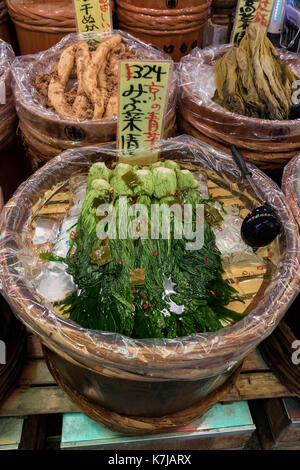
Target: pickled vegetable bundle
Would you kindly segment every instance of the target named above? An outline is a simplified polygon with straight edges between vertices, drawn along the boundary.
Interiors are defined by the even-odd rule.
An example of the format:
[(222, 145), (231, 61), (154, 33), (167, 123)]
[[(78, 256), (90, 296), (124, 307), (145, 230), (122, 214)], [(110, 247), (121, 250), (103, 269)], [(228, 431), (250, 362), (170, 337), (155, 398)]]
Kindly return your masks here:
[(238, 47), (233, 47), (222, 57), (216, 62), (214, 71), (216, 90), (213, 100), (230, 111), (243, 115), (265, 119), (280, 120), (285, 120), (289, 118), (290, 110), (292, 103), (292, 84), (296, 79), (295, 75), (289, 66), (282, 63), (276, 50), (266, 35), (262, 27), (255, 23), (251, 23), (248, 28), (244, 37)]
[[(64, 262), (77, 287), (76, 291), (59, 303), (59, 309), (72, 320), (86, 328), (119, 333), (135, 338), (174, 338), (200, 332), (216, 331), (241, 319), (242, 316), (225, 307), (233, 300), (237, 298), (236, 291), (223, 279), (222, 258), (217, 246), (213, 226), (221, 226), (223, 206), (212, 198), (204, 198), (199, 189), (199, 180), (196, 175), (173, 161), (167, 160), (142, 168), (121, 163), (112, 170), (101, 161), (90, 168), (86, 193), (77, 224), (73, 229), (67, 258), (62, 258), (46, 252), (40, 256), (45, 260)], [(190, 207), (193, 216), (189, 228), (195, 233), (199, 206), (202, 207), (203, 220), (198, 220), (203, 229), (204, 241), (198, 249), (191, 249), (191, 244), (195, 242), (196, 235), (188, 236), (186, 229), (179, 234), (180, 216), (170, 208), (185, 208)], [(164, 224), (163, 213), (170, 215), (169, 236), (163, 236)], [(157, 233), (153, 237), (153, 228), (158, 228)], [(108, 219), (108, 212), (115, 215)]]
[(110, 118), (117, 114), (118, 70), (118, 65), (120, 60), (136, 58), (136, 54), (126, 46), (120, 35), (116, 34), (102, 42), (95, 51), (90, 51), (88, 43), (82, 40), (65, 48), (57, 62), (52, 63), (50, 73), (38, 72), (34, 78), (33, 85), (36, 89), (43, 104), (47, 107), (56, 111), (60, 117), (65, 117), (83, 119), (95, 119)]

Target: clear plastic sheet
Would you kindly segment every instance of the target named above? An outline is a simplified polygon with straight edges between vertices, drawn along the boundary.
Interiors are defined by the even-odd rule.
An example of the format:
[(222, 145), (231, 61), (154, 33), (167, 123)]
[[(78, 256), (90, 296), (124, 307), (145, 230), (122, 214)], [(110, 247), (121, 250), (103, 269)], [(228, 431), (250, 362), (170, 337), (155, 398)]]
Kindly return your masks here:
[(1, 97), (0, 112), (0, 145), (3, 145), (7, 139), (11, 136), (12, 132), (14, 132), (16, 123), (16, 116), (11, 86), (11, 65), (15, 58), (15, 55), (11, 46), (11, 45), (0, 39), (0, 93)]
[[(179, 80), (179, 107), (181, 118), (209, 137), (219, 141), (238, 144), (242, 147), (246, 147), (243, 143), (248, 142), (247, 147), (264, 152), (272, 150), (276, 152), (276, 145), (285, 141), (289, 144), (280, 150), (284, 152), (290, 149), (300, 147), (300, 120), (292, 120), (280, 121), (256, 118), (245, 116), (231, 112), (212, 100), (216, 88), (214, 81), (214, 66), (217, 60), (233, 46), (228, 44), (204, 49), (195, 48), (190, 54), (182, 58), (178, 68)], [(291, 53), (279, 51), (279, 58), (293, 70), (297, 78), (300, 78), (300, 55)], [(269, 142), (268, 147), (262, 146), (264, 142)], [(231, 141), (234, 137), (235, 142)]]
[[(77, 42), (82, 39), (78, 34), (74, 33), (64, 37), (59, 43), (46, 51), (33, 55), (17, 57), (14, 62), (12, 70), (14, 79), (14, 92), (16, 107), (21, 126), (25, 126), (30, 135), (44, 145), (54, 146), (63, 149), (87, 145), (98, 144), (115, 140), (117, 125), (117, 117), (94, 120), (83, 120), (60, 117), (55, 111), (45, 107), (42, 103), (38, 93), (32, 84), (33, 79), (37, 73), (41, 71), (48, 73), (54, 61), (58, 60), (63, 50), (68, 46)], [(171, 61), (170, 57), (128, 34), (116, 29), (113, 33), (120, 35), (130, 50), (135, 49), (138, 59), (150, 60), (154, 59)], [(170, 81), (169, 101), (166, 109), (165, 127), (170, 132), (175, 128), (176, 80), (174, 71)]]
[[(0, 281), (1, 291), (18, 317), (49, 347), (70, 360), (74, 360), (87, 367), (105, 368), (115, 374), (121, 371), (133, 379), (138, 374), (152, 379), (181, 380), (195, 380), (220, 374), (231, 369), (272, 332), (282, 318), (297, 294), (300, 285), (299, 270), (300, 255), (298, 229), (283, 194), (273, 181), (253, 165), (249, 165), (255, 183), (264, 189), (266, 201), (277, 213), (282, 221), (283, 232), (275, 242), (272, 270), (266, 278), (267, 288), (246, 317), (235, 325), (226, 327), (215, 333), (196, 334), (172, 340), (134, 340), (121, 335), (84, 329), (66, 318), (55, 313), (51, 304), (42, 300), (32, 286), (33, 273), (24, 274), (25, 258), (29, 264), (30, 227), (33, 216), (46, 200), (51, 188), (63, 187), (70, 178), (87, 172), (92, 163), (99, 161), (108, 162), (117, 158), (113, 144), (101, 147), (91, 147), (80, 150), (70, 150), (54, 158), (23, 184), (4, 208), (1, 219), (0, 244)], [(242, 198), (249, 211), (258, 204), (252, 189), (242, 178), (231, 157), (189, 136), (181, 136), (161, 143), (161, 158), (178, 160), (182, 164), (194, 164), (209, 175), (215, 175), (232, 194)], [(248, 255), (244, 253), (244, 259), (237, 260), (242, 266)], [(33, 265), (32, 270), (38, 272), (38, 266)], [(252, 273), (245, 273), (251, 278)]]
[(290, 206), (294, 216), (300, 229), (300, 154), (298, 154), (285, 166), (283, 174), (282, 183), (282, 189), (285, 195)]

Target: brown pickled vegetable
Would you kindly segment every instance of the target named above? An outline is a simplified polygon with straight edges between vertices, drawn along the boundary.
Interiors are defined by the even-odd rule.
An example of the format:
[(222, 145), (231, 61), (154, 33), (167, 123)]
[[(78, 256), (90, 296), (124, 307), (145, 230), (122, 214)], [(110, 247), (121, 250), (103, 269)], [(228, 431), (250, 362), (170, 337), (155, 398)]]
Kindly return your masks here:
[[(118, 72), (119, 60), (136, 58), (136, 54), (123, 43), (120, 35), (114, 35), (101, 43), (94, 52), (90, 52), (88, 44), (84, 41), (80, 41), (64, 49), (57, 63), (52, 64), (50, 73), (38, 72), (34, 79), (33, 85), (37, 90), (44, 105), (54, 110), (62, 117), (81, 119), (95, 119), (110, 118), (117, 114)], [(68, 86), (71, 78), (77, 80), (72, 87)]]
[(234, 47), (216, 62), (214, 72), (215, 76), (216, 90), (213, 100), (230, 111), (251, 117), (276, 120), (283, 120), (288, 119), (291, 106), (292, 84), (296, 79), (295, 75), (287, 65), (281, 63), (278, 53), (264, 32), (263, 28), (256, 23), (251, 23), (248, 28), (246, 34), (238, 47)]

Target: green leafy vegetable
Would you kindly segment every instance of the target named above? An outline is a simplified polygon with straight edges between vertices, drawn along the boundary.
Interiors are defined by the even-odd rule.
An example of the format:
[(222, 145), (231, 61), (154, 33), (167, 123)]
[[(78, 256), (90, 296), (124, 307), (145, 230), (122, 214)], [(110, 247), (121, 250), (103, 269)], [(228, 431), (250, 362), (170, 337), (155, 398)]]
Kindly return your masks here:
[[(159, 162), (142, 170), (120, 163), (113, 172), (107, 172), (103, 165), (93, 166), (89, 176), (89, 184), (76, 229), (76, 236), (70, 240), (70, 250), (66, 259), (58, 258), (50, 254), (42, 254), (42, 259), (60, 261), (67, 263), (67, 272), (72, 275), (79, 289), (59, 304), (72, 320), (86, 328), (119, 333), (136, 338), (174, 338), (200, 332), (217, 331), (226, 324), (240, 320), (243, 316), (225, 308), (236, 296), (236, 292), (222, 277), (223, 272), (221, 254), (215, 245), (216, 239), (210, 224), (219, 224), (222, 218), (218, 211), (210, 205), (216, 200), (202, 200), (197, 188), (198, 184), (191, 172), (181, 170), (177, 163), (169, 161), (163, 163)], [(181, 206), (187, 202), (195, 209), (197, 204), (205, 203), (205, 214), (209, 221), (204, 220), (204, 245), (199, 250), (188, 250), (184, 237), (176, 237), (177, 223), (176, 216), (171, 210), (171, 237), (167, 239), (138, 236), (134, 238), (121, 238), (117, 224), (126, 211), (133, 210), (136, 204), (144, 204), (150, 218), (147, 230), (151, 230), (151, 203), (160, 206), (177, 202)], [(99, 190), (105, 190), (106, 200), (114, 205), (116, 212), (117, 238), (113, 237), (111, 231), (107, 239), (99, 240), (97, 226), (103, 222), (96, 216)], [(121, 199), (122, 195), (127, 195), (125, 208)], [(134, 217), (129, 216), (127, 222), (129, 227)], [(134, 188), (130, 187), (133, 180), (139, 183)], [(102, 179), (105, 174), (109, 177), (109, 183)], [(130, 178), (125, 177), (130, 169)]]

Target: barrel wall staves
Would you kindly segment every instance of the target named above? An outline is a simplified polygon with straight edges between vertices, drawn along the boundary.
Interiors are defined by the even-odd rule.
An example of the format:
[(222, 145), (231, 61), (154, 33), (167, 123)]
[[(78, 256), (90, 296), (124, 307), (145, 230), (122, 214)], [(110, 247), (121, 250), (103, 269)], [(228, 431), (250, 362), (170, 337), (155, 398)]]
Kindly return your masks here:
[(174, 61), (178, 62), (180, 58), (187, 54), (195, 47), (201, 47), (204, 27), (209, 15), (210, 0), (116, 0), (117, 14), (120, 29), (127, 31), (133, 35), (157, 47), (170, 55)]

